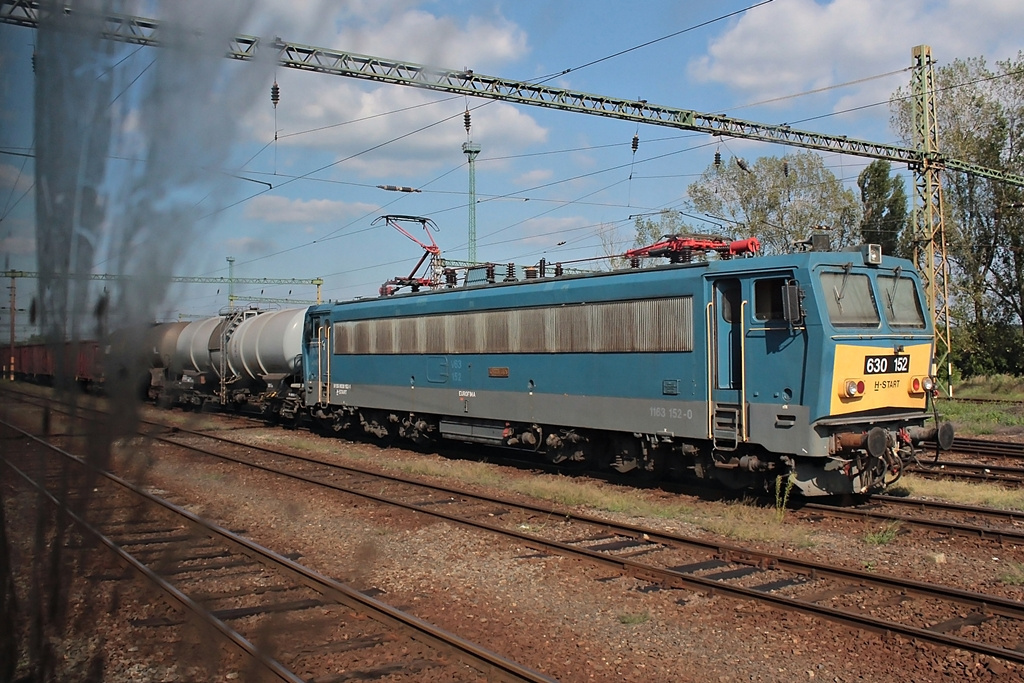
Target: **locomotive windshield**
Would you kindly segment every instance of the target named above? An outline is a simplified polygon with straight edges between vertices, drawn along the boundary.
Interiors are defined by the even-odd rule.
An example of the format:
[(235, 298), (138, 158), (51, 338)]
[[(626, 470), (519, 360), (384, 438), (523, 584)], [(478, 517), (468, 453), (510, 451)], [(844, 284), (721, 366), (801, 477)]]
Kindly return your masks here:
[(883, 301), (883, 309), (887, 320), (892, 327), (925, 328), (925, 320), (921, 306), (915, 282), (909, 277), (902, 277), (898, 271), (891, 275), (879, 275), (877, 280)]
[(829, 319), (834, 327), (878, 327), (881, 322), (870, 280), (867, 275), (851, 273), (848, 269), (842, 272), (821, 272), (821, 282), (825, 295)]

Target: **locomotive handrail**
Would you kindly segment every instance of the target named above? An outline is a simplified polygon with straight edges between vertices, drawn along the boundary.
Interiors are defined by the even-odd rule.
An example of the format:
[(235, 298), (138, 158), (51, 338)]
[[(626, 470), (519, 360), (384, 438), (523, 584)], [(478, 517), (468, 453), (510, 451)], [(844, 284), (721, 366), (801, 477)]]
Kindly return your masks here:
[(713, 380), (713, 368), (714, 362), (712, 356), (712, 346), (713, 342), (712, 335), (713, 303), (713, 297), (705, 306), (706, 330), (707, 362), (707, 439), (713, 439), (713, 396), (712, 392)]
[(834, 341), (839, 340), (856, 340), (854, 341), (880, 339), (884, 340), (903, 339), (911, 341), (919, 341), (923, 343), (932, 343), (935, 337), (931, 334), (913, 334), (893, 332), (881, 332), (883, 333), (857, 334), (836, 334), (830, 335), (830, 339)]
[(749, 438), (747, 413), (746, 390), (746, 347), (745, 312), (748, 304), (748, 300), (743, 300), (740, 307), (739, 332), (740, 354), (740, 413), (739, 418), (743, 428), (739, 431), (743, 442), (747, 442)]

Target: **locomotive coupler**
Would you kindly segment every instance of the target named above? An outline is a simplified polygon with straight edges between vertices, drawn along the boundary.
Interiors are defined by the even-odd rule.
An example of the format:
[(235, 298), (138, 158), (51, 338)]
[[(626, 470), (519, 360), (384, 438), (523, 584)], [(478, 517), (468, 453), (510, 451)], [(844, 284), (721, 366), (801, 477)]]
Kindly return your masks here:
[(954, 426), (950, 421), (940, 422), (937, 426), (923, 427), (908, 427), (907, 432), (915, 445), (923, 441), (936, 441), (941, 450), (949, 450), (952, 446), (955, 434)]

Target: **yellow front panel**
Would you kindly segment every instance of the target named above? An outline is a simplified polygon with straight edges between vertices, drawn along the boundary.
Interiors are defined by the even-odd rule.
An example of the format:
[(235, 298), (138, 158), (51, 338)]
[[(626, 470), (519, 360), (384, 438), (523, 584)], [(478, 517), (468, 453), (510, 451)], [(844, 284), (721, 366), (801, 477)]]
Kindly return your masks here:
[[(932, 344), (906, 345), (903, 353), (894, 354), (891, 347), (858, 346), (837, 344), (832, 379), (830, 414), (835, 415), (885, 408), (926, 408), (926, 398), (923, 390), (911, 394), (911, 384), (914, 378), (922, 378), (929, 375)], [(848, 379), (864, 383), (864, 394), (856, 397), (846, 397), (842, 392)], [(894, 371), (908, 366), (907, 372)], [(896, 360), (904, 356), (909, 359), (909, 365), (905, 359)], [(873, 359), (871, 363), (866, 363), (869, 356)]]

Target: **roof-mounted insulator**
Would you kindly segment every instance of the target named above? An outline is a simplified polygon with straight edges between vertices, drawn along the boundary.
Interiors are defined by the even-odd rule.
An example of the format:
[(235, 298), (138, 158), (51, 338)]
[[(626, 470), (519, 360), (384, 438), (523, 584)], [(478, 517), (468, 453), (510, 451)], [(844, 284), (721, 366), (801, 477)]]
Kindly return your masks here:
[(634, 134), (634, 135), (632, 139), (632, 150), (633, 154), (635, 154), (638, 148), (639, 140), (638, 134)]
[(278, 84), (275, 80), (271, 88), (271, 100), (275, 110), (280, 100), (280, 89)]
[(471, 115), (467, 107), (464, 116), (464, 125), (468, 136), (470, 134), (471, 124)]

